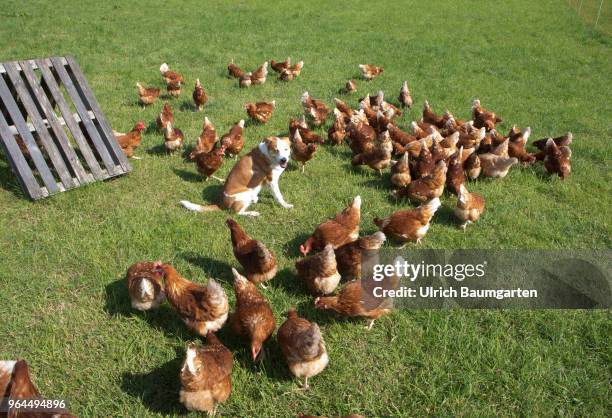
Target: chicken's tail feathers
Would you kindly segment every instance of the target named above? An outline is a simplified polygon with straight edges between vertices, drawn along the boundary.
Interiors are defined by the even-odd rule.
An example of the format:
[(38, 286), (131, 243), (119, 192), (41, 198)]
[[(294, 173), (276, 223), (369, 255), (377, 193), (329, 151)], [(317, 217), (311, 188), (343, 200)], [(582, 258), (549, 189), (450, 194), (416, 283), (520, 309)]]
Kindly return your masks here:
[(160, 66), (160, 71), (162, 74), (166, 73), (169, 69), (169, 67), (167, 63), (162, 63)]
[(208, 282), (207, 287), (208, 292), (209, 290), (210, 300), (211, 304), (216, 306), (224, 304), (226, 300), (226, 296), (222, 286), (218, 282), (211, 278)]
[(222, 209), (217, 205), (204, 205), (196, 204), (186, 200), (181, 200), (179, 203), (184, 207), (189, 210), (198, 212), (202, 212), (217, 211)]
[(312, 323), (310, 327), (303, 331), (302, 336), (302, 340), (303, 344), (299, 349), (301, 355), (306, 358), (313, 358), (320, 354), (319, 349), (322, 338), (322, 334), (320, 328), (317, 323)]

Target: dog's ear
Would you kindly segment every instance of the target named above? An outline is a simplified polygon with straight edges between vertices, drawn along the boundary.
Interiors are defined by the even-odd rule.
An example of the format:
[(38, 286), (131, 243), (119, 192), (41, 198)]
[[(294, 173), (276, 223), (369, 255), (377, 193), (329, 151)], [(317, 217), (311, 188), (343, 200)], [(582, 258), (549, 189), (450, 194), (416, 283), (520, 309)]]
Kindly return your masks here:
[(269, 151), (273, 151), (273, 152), (277, 151), (277, 138), (275, 137), (269, 137), (265, 139), (265, 144)]

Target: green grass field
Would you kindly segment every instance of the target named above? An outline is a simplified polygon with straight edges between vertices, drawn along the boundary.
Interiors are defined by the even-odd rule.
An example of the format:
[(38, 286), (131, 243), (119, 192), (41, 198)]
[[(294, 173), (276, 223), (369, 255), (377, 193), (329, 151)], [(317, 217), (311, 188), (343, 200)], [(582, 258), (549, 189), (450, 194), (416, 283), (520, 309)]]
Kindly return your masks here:
[[(137, 105), (136, 81), (162, 87), (159, 66), (163, 61), (184, 74), (189, 85), (181, 98), (172, 102), (178, 126), (194, 141), (206, 114), (221, 134), (244, 115), (245, 101), (277, 99), (277, 110), (268, 125), (246, 127), (247, 148), (286, 130), (288, 118), (301, 114), (300, 94), (305, 90), (330, 104), (335, 96), (354, 102), (361, 95), (383, 89), (394, 99), (404, 78), (409, 81), (417, 109), (399, 122), (407, 128), (426, 97), (437, 111), (448, 109), (465, 118), (475, 97), (504, 117), (503, 132), (513, 124), (533, 127), (533, 139), (573, 131), (573, 173), (565, 183), (546, 175), (542, 165), (513, 169), (504, 180), (478, 180), (467, 187), (484, 195), (488, 209), (481, 220), (462, 234), (451, 215), (455, 199), (446, 197), (421, 248), (612, 248), (611, 103), (612, 39), (581, 19), (566, 1), (511, 0), (502, 2), (449, 0), (427, 5), (420, 1), (269, 3), (264, 1), (164, 2), (31, 2), (3, 1), (0, 12), (0, 61), (72, 54), (77, 58), (112, 126), (119, 131), (129, 130), (138, 119), (152, 125), (162, 103), (143, 110)], [(281, 271), (266, 292), (280, 325), (287, 309), (293, 306), (322, 326), (331, 360), (328, 369), (311, 381), (311, 391), (300, 393), (273, 339), (269, 342), (265, 362), (253, 368), (247, 347), (225, 330), (219, 335), (235, 354), (232, 397), (220, 407), (220, 416), (290, 417), (299, 412), (326, 415), (361, 413), (367, 416), (607, 416), (612, 408), (610, 381), (612, 377), (611, 318), (609, 311), (413, 311), (392, 313), (367, 333), (362, 322), (344, 320), (312, 308), (312, 299), (293, 272), (299, 244), (317, 224), (340, 209), (356, 194), (363, 196), (362, 232), (376, 231), (371, 219), (410, 204), (390, 199), (388, 173), (381, 179), (369, 169), (351, 169), (348, 149), (323, 146), (302, 175), (293, 164), (279, 183), (293, 210), (280, 209), (266, 190), (254, 209), (263, 212), (261, 218), (239, 220), (248, 233), (266, 243), (277, 255)], [(78, 416), (148, 417), (185, 414), (178, 400), (178, 373), (187, 342), (196, 339), (168, 306), (146, 314), (132, 313), (123, 279), (127, 267), (135, 261), (163, 259), (174, 264), (186, 277), (202, 283), (212, 276), (222, 282), (233, 302), (230, 266), (236, 266), (223, 213), (193, 214), (177, 206), (180, 199), (215, 202), (222, 188), (217, 182), (203, 183), (191, 163), (159, 152), (163, 137), (149, 128), (131, 174), (33, 203), (25, 199), (6, 162), (0, 161), (0, 359), (24, 358), (30, 363), (36, 384), (45, 396), (67, 399)], [(242, 67), (254, 68), (269, 58), (282, 59), (287, 56), (306, 62), (302, 76), (287, 84), (271, 76), (265, 85), (242, 90), (224, 74), (231, 57)], [(357, 64), (367, 62), (385, 66), (385, 74), (370, 83), (358, 82), (358, 93), (348, 98), (338, 92), (347, 79), (358, 76)], [(199, 77), (211, 99), (202, 114), (187, 110), (194, 78)], [(227, 175), (233, 163), (227, 160), (218, 175)]]

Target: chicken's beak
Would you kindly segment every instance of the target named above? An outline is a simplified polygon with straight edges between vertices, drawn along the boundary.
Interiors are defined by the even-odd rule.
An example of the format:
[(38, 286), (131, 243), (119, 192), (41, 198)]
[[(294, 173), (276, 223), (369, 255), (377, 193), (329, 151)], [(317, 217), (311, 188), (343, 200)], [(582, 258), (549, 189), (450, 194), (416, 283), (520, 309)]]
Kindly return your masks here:
[(160, 261), (156, 261), (153, 266), (154, 270), (159, 273), (163, 272), (162, 266), (163, 268), (163, 263)]
[(257, 358), (261, 350), (261, 345), (255, 344), (254, 343), (251, 347), (251, 352), (253, 361), (255, 361)]
[(306, 246), (304, 245), (300, 245), (300, 251), (304, 257), (305, 256), (309, 253), (307, 252), (309, 252)]

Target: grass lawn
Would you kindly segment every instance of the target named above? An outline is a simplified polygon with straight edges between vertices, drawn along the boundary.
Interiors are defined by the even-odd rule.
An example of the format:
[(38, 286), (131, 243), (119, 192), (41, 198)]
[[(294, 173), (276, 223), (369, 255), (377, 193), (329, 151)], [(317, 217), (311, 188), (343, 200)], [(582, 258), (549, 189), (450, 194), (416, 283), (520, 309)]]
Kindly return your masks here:
[[(187, 278), (204, 283), (211, 276), (221, 281), (233, 301), (230, 266), (236, 266), (223, 213), (193, 214), (177, 206), (180, 199), (215, 202), (222, 188), (217, 182), (202, 183), (193, 165), (159, 152), (163, 139), (152, 127), (161, 102), (143, 111), (137, 104), (136, 81), (162, 87), (158, 66), (164, 61), (187, 77), (188, 89), (173, 104), (177, 124), (192, 142), (198, 134), (205, 114), (221, 134), (245, 114), (242, 105), (247, 101), (277, 99), (277, 110), (268, 125), (246, 128), (247, 149), (266, 136), (286, 132), (288, 118), (301, 112), (300, 96), (305, 90), (330, 104), (335, 96), (354, 102), (359, 95), (384, 89), (394, 99), (404, 79), (409, 81), (417, 109), (399, 124), (407, 128), (426, 97), (438, 112), (449, 108), (459, 117), (467, 117), (474, 96), (504, 117), (503, 132), (513, 124), (533, 127), (533, 138), (574, 132), (572, 176), (564, 182), (546, 175), (541, 164), (528, 168), (513, 168), (504, 180), (479, 180), (467, 186), (485, 196), (488, 212), (463, 234), (452, 219), (453, 198), (446, 197), (421, 248), (612, 248), (611, 101), (612, 39), (585, 22), (563, 1), (510, 0), (502, 2), (448, 0), (429, 5), (417, 1), (277, 3), (254, 1), (175, 2), (167, 0), (152, 7), (148, 2), (3, 2), (0, 12), (0, 61), (72, 54), (77, 58), (112, 126), (119, 131), (129, 130), (138, 119), (149, 125), (131, 174), (33, 203), (25, 199), (6, 162), (0, 161), (0, 359), (24, 358), (30, 363), (36, 384), (44, 395), (68, 399), (73, 412), (81, 416), (147, 417), (185, 414), (178, 400), (178, 373), (187, 342), (196, 339), (167, 305), (155, 312), (132, 313), (123, 279), (126, 268), (135, 261), (163, 259), (174, 264)], [(235, 353), (232, 396), (219, 408), (222, 416), (287, 417), (299, 412), (336, 415), (360, 412), (367, 416), (608, 415), (612, 407), (610, 380), (612, 375), (611, 318), (609, 311), (413, 311), (392, 313), (367, 332), (360, 321), (341, 320), (329, 313), (313, 311), (312, 300), (293, 273), (299, 244), (319, 222), (335, 213), (357, 194), (363, 196), (362, 232), (376, 231), (371, 219), (410, 204), (389, 199), (388, 172), (382, 180), (370, 169), (351, 169), (348, 149), (323, 146), (302, 175), (293, 164), (279, 183), (293, 210), (280, 209), (266, 190), (254, 209), (263, 213), (259, 219), (239, 219), (246, 231), (267, 244), (277, 255), (281, 271), (266, 292), (280, 325), (285, 311), (292, 305), (322, 326), (331, 360), (328, 369), (312, 380), (310, 392), (299, 393), (274, 339), (268, 344), (266, 361), (254, 369), (246, 346), (224, 329), (219, 336)], [(287, 84), (271, 76), (265, 85), (242, 90), (224, 75), (230, 58), (248, 70), (271, 58), (288, 57), (306, 62), (302, 76)], [(337, 92), (347, 79), (358, 76), (357, 65), (366, 61), (386, 67), (383, 75), (370, 83), (358, 81), (358, 93), (348, 98)], [(202, 114), (180, 109), (191, 102), (192, 82), (199, 77), (211, 99)], [(228, 160), (217, 174), (225, 176), (233, 165)]]

